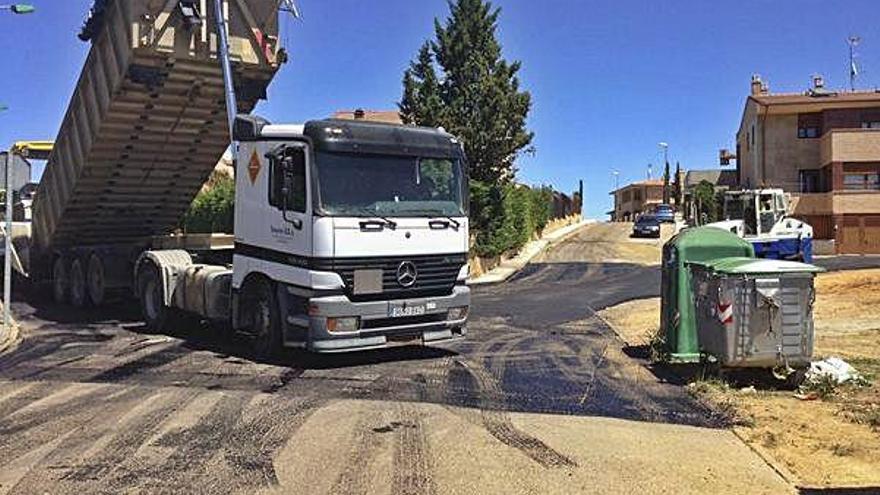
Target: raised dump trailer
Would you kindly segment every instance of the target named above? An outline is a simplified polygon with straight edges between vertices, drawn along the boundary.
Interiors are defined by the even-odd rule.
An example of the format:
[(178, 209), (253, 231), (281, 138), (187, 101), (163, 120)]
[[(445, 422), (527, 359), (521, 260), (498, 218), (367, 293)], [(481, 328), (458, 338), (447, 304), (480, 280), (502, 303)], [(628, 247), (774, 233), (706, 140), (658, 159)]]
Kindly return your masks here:
[[(229, 144), (222, 69), (217, 57), (218, 44), (211, 0), (108, 0), (96, 2), (83, 34), (93, 43), (57, 137), (33, 205), (33, 240), (30, 254), (30, 271), (39, 279), (53, 278), (55, 295), (83, 305), (82, 285), (86, 269), (94, 290), (93, 299), (101, 299), (103, 290), (131, 286), (130, 268), (138, 254), (150, 245), (152, 236), (168, 234), (175, 227)], [(230, 41), (230, 52), (239, 112), (249, 113), (265, 93), (285, 55), (277, 47), (279, 2), (275, 0), (223, 0)]]

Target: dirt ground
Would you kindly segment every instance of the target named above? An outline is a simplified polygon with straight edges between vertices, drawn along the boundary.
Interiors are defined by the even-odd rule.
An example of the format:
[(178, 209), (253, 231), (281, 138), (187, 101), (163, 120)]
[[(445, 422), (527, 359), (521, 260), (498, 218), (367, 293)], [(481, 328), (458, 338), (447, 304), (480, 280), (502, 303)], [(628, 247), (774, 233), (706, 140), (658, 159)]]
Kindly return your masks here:
[(630, 237), (633, 223), (618, 222), (616, 223), (598, 223), (587, 227), (571, 238), (563, 245), (557, 246), (554, 250), (544, 252), (534, 262), (554, 262), (554, 263), (591, 261), (609, 263), (633, 263), (645, 265), (659, 265), (661, 260), (661, 246), (674, 235), (675, 227), (671, 224), (662, 224), (661, 229), (661, 235), (660, 239)]
[[(755, 392), (714, 380), (699, 383), (692, 387), (694, 391), (724, 408), (734, 408), (745, 424), (736, 430), (750, 445), (789, 472), (800, 485), (817, 487), (836, 486), (880, 486), (880, 386), (841, 388), (825, 400), (801, 401), (791, 391), (762, 388)], [(875, 383), (880, 374), (880, 309), (880, 269), (819, 274), (816, 282), (815, 327), (816, 337), (814, 355), (818, 358), (833, 356), (843, 357)], [(621, 335), (629, 345), (645, 345), (659, 326), (660, 299), (654, 298), (632, 301), (599, 312)]]

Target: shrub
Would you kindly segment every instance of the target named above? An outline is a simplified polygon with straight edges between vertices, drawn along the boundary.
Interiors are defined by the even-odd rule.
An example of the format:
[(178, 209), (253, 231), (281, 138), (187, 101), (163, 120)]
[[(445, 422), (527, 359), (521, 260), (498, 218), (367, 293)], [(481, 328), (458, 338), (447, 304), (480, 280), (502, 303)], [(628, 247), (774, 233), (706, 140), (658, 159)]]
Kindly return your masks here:
[(532, 235), (544, 229), (553, 215), (553, 191), (548, 187), (533, 188), (517, 184), (502, 185), (471, 181), (471, 223), (474, 234), (474, 241), (473, 251), (479, 256), (496, 256), (512, 252), (519, 249), (531, 239)]
[(181, 228), (186, 233), (233, 233), (235, 185), (233, 178), (220, 174), (211, 178), (210, 186), (198, 194), (181, 222)]

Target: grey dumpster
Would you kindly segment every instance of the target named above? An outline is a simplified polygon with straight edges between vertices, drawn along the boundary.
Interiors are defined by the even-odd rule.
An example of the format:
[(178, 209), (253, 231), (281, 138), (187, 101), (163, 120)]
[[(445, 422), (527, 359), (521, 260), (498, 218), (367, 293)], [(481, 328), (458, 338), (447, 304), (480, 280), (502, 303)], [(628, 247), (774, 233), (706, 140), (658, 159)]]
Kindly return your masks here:
[(824, 270), (816, 266), (788, 261), (735, 257), (688, 264), (692, 277), (692, 289), (697, 317), (698, 339), (701, 353), (713, 357), (724, 367), (757, 367), (794, 369), (805, 368), (811, 360), (813, 348), (813, 306), (815, 295), (813, 279), (816, 273)]

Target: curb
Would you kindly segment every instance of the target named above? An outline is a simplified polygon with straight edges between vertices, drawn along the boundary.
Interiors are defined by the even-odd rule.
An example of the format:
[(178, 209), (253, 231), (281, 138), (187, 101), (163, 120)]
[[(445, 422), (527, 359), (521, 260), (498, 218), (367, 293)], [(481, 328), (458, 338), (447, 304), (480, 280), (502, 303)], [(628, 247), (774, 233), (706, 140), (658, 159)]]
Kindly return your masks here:
[[(505, 282), (518, 273), (536, 257), (550, 247), (565, 240), (576, 233), (582, 228), (598, 222), (592, 219), (587, 219), (575, 224), (570, 225), (549, 234), (548, 237), (561, 230), (570, 228), (571, 230), (562, 234), (555, 238), (544, 238), (532, 241), (536, 245), (543, 244), (537, 249), (524, 259), (516, 261), (519, 266), (507, 267), (499, 266), (482, 275), (473, 279), (468, 279), (467, 286), (475, 286), (499, 284)], [(525, 246), (520, 252), (525, 251)]]

